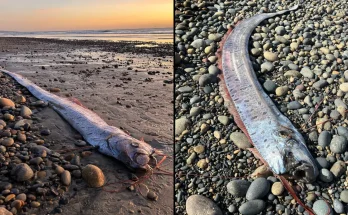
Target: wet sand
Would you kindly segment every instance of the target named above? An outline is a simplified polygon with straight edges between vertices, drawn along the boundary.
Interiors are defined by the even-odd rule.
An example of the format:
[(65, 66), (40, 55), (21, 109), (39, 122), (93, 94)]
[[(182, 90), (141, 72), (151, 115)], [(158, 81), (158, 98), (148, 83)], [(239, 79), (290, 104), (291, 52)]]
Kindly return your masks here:
[[(153, 44), (128, 43), (124, 42), (114, 43), (99, 41), (65, 41), (50, 39), (18, 38), (0, 38), (0, 66), (10, 71), (18, 73), (31, 80), (39, 86), (46, 89), (58, 88), (60, 92), (55, 92), (58, 96), (76, 98), (85, 106), (95, 112), (109, 124), (123, 129), (136, 138), (144, 140), (168, 155), (172, 155), (173, 114), (172, 101), (172, 75), (173, 68), (172, 45), (168, 44), (157, 45)], [(69, 189), (69, 203), (60, 206), (65, 214), (173, 214), (173, 181), (172, 176), (154, 175), (145, 182), (148, 188), (158, 194), (158, 201), (151, 201), (145, 198), (138, 192), (126, 190), (119, 193), (106, 192), (101, 189), (90, 188), (83, 182), (77, 183), (74, 179)], [(51, 134), (44, 138), (49, 142), (53, 142), (49, 148), (55, 150), (74, 148), (78, 134), (56, 113), (49, 106), (33, 115), (39, 118), (43, 127), (50, 129)], [(100, 167), (104, 172), (108, 182), (117, 180), (116, 176), (127, 180), (130, 172), (122, 163), (97, 152), (93, 152), (91, 156), (81, 159), (82, 165), (94, 164)], [(39, 208), (28, 212), (38, 214), (46, 214), (52, 211), (57, 205), (44, 204)], [(172, 158), (168, 158), (164, 163), (163, 169), (172, 171)]]

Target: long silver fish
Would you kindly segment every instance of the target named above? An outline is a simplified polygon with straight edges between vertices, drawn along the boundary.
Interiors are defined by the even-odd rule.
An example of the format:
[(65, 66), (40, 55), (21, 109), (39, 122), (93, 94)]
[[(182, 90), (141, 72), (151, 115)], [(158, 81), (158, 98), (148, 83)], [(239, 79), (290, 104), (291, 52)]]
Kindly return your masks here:
[(273, 172), (278, 175), (286, 175), (291, 178), (306, 182), (311, 182), (315, 180), (318, 174), (316, 163), (307, 148), (304, 139), (287, 117), (281, 114), (272, 101), (264, 91), (258, 81), (251, 62), (249, 58), (248, 47), (248, 41), (253, 30), (265, 19), (297, 9), (298, 5), (288, 9), (274, 13), (259, 14), (245, 20), (238, 24), (226, 38), (223, 44), (221, 60), (225, 86), (229, 95), (225, 99), (230, 100), (232, 111), (238, 125), (248, 137), (255, 147), (262, 158), (268, 165)]
[(18, 74), (1, 69), (1, 71), (11, 76), (20, 84), (26, 88), (36, 97), (41, 100), (48, 102), (72, 127), (78, 131), (89, 144), (98, 147), (98, 150), (102, 153), (115, 158), (124, 163), (130, 168), (137, 169), (148, 169), (149, 167), (148, 163), (150, 162), (152, 156), (155, 152), (155, 149), (148, 144), (132, 137), (117, 127), (110, 126), (95, 113), (94, 112), (71, 101), (48, 92), (33, 83), (29, 80)]

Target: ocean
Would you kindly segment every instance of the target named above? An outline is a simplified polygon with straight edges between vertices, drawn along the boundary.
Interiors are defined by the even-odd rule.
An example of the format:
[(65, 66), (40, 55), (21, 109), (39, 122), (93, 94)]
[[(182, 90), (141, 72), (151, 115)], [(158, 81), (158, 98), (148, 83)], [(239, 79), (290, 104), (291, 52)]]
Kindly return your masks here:
[(7, 31), (0, 31), (0, 37), (22, 37), (45, 38), (51, 38), (69, 40), (75, 39), (80, 40), (98, 40), (121, 41), (140, 41), (145, 42), (168, 43), (173, 43), (173, 28), (152, 28), (150, 29), (125, 29), (103, 30), (90, 30), (68, 31), (41, 31), (29, 32)]

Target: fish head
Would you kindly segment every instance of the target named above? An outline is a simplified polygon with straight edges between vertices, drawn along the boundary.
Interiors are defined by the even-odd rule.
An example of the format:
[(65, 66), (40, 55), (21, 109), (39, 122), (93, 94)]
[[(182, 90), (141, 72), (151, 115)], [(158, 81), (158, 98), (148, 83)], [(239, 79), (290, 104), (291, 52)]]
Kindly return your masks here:
[(313, 158), (305, 144), (305, 141), (301, 134), (295, 129), (279, 129), (277, 135), (277, 141), (280, 145), (279, 149), (282, 156), (282, 162), (284, 166), (285, 172), (288, 177), (302, 182), (309, 183), (313, 182), (315, 180), (319, 173), (317, 168), (316, 163)]
[(149, 166), (148, 163), (149, 163), (154, 152), (154, 150), (150, 145), (143, 141), (127, 136), (126, 138), (122, 138), (121, 140), (117, 137), (113, 137), (108, 140), (110, 148), (117, 159), (121, 161), (126, 164), (128, 168), (133, 169), (137, 169), (148, 170)]

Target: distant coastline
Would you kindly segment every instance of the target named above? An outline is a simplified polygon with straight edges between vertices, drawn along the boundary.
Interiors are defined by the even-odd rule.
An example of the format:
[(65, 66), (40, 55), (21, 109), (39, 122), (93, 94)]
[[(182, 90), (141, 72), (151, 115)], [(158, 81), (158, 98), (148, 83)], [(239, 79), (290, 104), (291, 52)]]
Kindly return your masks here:
[(60, 31), (33, 31), (29, 32), (11, 31), (0, 31), (0, 37), (22, 37), (45, 38), (57, 39), (70, 40), (98, 40), (121, 41), (141, 41), (145, 42), (168, 43), (173, 43), (173, 28), (148, 28), (146, 29), (116, 29), (94, 30), (82, 30)]

